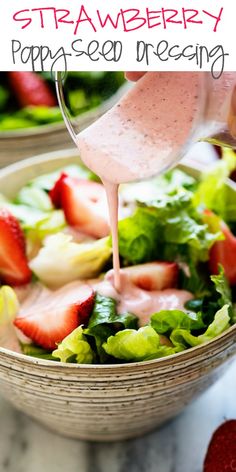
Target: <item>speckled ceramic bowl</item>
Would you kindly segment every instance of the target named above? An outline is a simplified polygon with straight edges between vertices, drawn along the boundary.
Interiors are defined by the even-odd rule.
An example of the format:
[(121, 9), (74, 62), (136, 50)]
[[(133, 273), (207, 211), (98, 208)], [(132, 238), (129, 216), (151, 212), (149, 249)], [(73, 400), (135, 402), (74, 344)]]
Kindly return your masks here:
[[(236, 326), (233, 326), (220, 336), (206, 344), (163, 359), (137, 363), (117, 365), (90, 365), (60, 364), (56, 362), (40, 360), (15, 353), (5, 349), (0, 349), (0, 391), (15, 407), (56, 432), (71, 437), (99, 441), (110, 441), (131, 438), (144, 434), (176, 415), (190, 402), (216, 381), (221, 376), (236, 352)], [(76, 151), (64, 151), (59, 153), (41, 156), (19, 163), (0, 171), (0, 191), (11, 197), (24, 184), (33, 177), (77, 160)], [(191, 167), (183, 166), (184, 170), (196, 177), (199, 171)]]

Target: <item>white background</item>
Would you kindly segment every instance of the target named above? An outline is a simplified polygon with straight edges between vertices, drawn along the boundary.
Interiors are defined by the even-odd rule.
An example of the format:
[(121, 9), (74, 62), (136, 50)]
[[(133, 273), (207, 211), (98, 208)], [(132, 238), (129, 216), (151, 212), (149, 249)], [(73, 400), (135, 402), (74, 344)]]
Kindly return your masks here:
[[(1, 70), (31, 70), (33, 66), (31, 59), (25, 65), (21, 61), (20, 54), (16, 54), (16, 63), (13, 64), (11, 45), (13, 39), (21, 41), (22, 48), (32, 46), (48, 46), (55, 55), (60, 47), (64, 47), (66, 52), (71, 53), (71, 43), (77, 39), (82, 39), (82, 49), (86, 50), (89, 41), (96, 40), (102, 45), (106, 40), (120, 40), (123, 44), (123, 53), (119, 62), (108, 62), (100, 55), (98, 61), (93, 62), (84, 54), (80, 57), (73, 55), (67, 58), (67, 69), (72, 70), (188, 70), (200, 70), (196, 62), (185, 59), (178, 60), (170, 59), (164, 63), (151, 54), (149, 58), (150, 62), (148, 67), (145, 63), (136, 62), (136, 41), (142, 40), (156, 45), (160, 40), (167, 40), (171, 46), (178, 43), (182, 48), (190, 44), (198, 44), (207, 46), (209, 50), (219, 44), (223, 45), (225, 52), (229, 54), (226, 60), (224, 69), (236, 71), (236, 48), (235, 43), (236, 19), (236, 0), (164, 0), (160, 1), (148, 0), (86, 0), (82, 1), (74, 0), (20, 0), (2, 0), (0, 4), (0, 52)], [(147, 6), (153, 11), (158, 11), (163, 7), (173, 9), (192, 8), (200, 11), (199, 18), (204, 19), (204, 24), (192, 25), (185, 31), (182, 24), (170, 25), (165, 31), (162, 26), (150, 29), (146, 27), (126, 34), (120, 29), (116, 31), (112, 28), (100, 29), (95, 33), (87, 21), (80, 25), (76, 35), (74, 35), (74, 25), (61, 24), (57, 31), (54, 26), (53, 16), (50, 12), (44, 16), (45, 22), (44, 29), (40, 28), (39, 13), (26, 13), (24, 17), (32, 17), (33, 21), (29, 27), (21, 29), (23, 23), (13, 21), (13, 14), (20, 10), (47, 7), (52, 7), (71, 10), (70, 18), (76, 22), (82, 3), (97, 25), (96, 10), (100, 10), (102, 16), (107, 13), (114, 15), (121, 9), (139, 8), (143, 14)], [(217, 32), (213, 33), (214, 20), (205, 15), (201, 11), (206, 10), (216, 15), (222, 6), (224, 9), (221, 20), (218, 26)], [(44, 70), (51, 70), (53, 60), (48, 58), (43, 64)], [(64, 61), (57, 60), (54, 70), (64, 69)], [(39, 59), (34, 62), (35, 70), (40, 70), (42, 66)], [(210, 70), (212, 59), (208, 65), (205, 60), (202, 70)], [(29, 52), (25, 49), (25, 55)]]

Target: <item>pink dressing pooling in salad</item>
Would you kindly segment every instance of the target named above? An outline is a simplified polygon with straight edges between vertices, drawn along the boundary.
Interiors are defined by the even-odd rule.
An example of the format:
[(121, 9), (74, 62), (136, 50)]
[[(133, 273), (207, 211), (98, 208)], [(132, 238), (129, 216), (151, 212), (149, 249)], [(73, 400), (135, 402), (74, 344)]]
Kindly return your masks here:
[(161, 290), (152, 290), (150, 291), (144, 290), (135, 285), (130, 279), (129, 274), (125, 273), (121, 268), (120, 273), (120, 293), (114, 288), (114, 271), (109, 271), (103, 281), (93, 280), (91, 284), (95, 291), (104, 296), (114, 298), (117, 302), (117, 310), (119, 314), (128, 312), (134, 314), (138, 317), (140, 326), (146, 325), (150, 320), (150, 316), (154, 313), (163, 310), (185, 310), (184, 305), (186, 302), (193, 298), (193, 295), (189, 292), (185, 290), (180, 290), (172, 288)]
[(86, 285), (81, 281), (76, 281), (65, 285), (57, 291), (49, 290), (40, 284), (36, 284), (36, 287), (32, 286), (30, 290), (22, 302), (18, 317), (32, 315), (32, 309), (36, 313), (40, 313), (45, 307), (53, 309), (58, 303), (61, 306), (73, 303), (78, 300), (78, 291), (83, 291), (89, 285), (93, 290), (106, 297), (110, 297), (117, 301), (117, 310), (119, 314), (129, 312), (134, 314), (138, 317), (140, 327), (148, 323), (152, 314), (161, 310), (174, 309), (184, 310), (184, 304), (194, 296), (188, 291), (171, 288), (163, 290), (154, 290), (150, 291), (144, 290), (138, 287), (130, 280), (129, 276), (121, 269), (120, 273), (121, 277), (121, 281), (120, 292), (115, 289), (114, 284), (114, 271), (109, 271), (103, 280), (99, 279), (89, 280)]

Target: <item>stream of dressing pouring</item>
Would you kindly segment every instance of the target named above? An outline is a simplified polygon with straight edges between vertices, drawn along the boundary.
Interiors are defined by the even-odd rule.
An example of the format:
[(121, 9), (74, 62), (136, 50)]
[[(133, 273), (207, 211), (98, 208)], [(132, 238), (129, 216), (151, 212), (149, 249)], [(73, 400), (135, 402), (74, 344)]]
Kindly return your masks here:
[(203, 83), (198, 72), (168, 73), (147, 72), (122, 98), (114, 107), (93, 124), (77, 135), (77, 144), (83, 162), (101, 178), (106, 190), (109, 209), (113, 250), (114, 285), (118, 293), (122, 291), (120, 272), (118, 242), (118, 190), (119, 184), (146, 179), (163, 172), (180, 159), (202, 112), (200, 105), (200, 98), (203, 92)]

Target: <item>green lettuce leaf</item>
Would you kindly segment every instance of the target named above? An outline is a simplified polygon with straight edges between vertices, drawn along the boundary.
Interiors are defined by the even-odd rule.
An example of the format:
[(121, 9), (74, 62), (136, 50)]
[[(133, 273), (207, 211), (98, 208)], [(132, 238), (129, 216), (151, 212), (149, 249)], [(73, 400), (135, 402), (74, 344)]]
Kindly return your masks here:
[(23, 353), (24, 354), (30, 356), (39, 358), (47, 360), (55, 360), (55, 357), (53, 357), (51, 352), (44, 349), (38, 346), (36, 346), (33, 344), (27, 344), (21, 343), (21, 349)]
[(46, 236), (52, 234), (62, 230), (66, 225), (64, 214), (63, 210), (43, 211), (38, 208), (23, 204), (19, 204), (11, 203), (0, 197), (0, 207), (8, 209), (19, 221), (24, 232), (32, 239), (37, 239), (41, 240)]
[(19, 303), (16, 294), (13, 289), (9, 286), (2, 286), (0, 289), (0, 325), (4, 325), (10, 323), (14, 320), (19, 309)]
[(193, 194), (186, 190), (180, 189), (151, 203), (152, 206), (155, 210), (155, 214), (161, 228), (161, 232), (160, 237), (165, 244), (170, 244), (185, 247), (188, 251), (188, 258), (191, 260), (207, 260), (209, 248), (213, 245), (213, 243), (221, 237), (220, 233), (210, 232), (206, 224), (203, 222), (202, 217), (195, 209), (193, 205)]
[(108, 338), (106, 343), (103, 344), (103, 348), (109, 355), (122, 360), (131, 361), (139, 361), (144, 360), (152, 356), (156, 356), (160, 347), (160, 339), (158, 335), (154, 329), (150, 326), (146, 326), (136, 330), (130, 329), (126, 329), (122, 331), (117, 332), (115, 335)]
[(33, 271), (44, 284), (53, 288), (58, 288), (69, 282), (79, 279), (87, 279), (95, 277), (100, 273), (104, 265), (110, 258), (112, 251), (110, 245), (109, 238), (105, 238), (89, 243), (74, 243), (71, 236), (60, 232), (47, 237), (43, 246), (35, 258), (31, 260), (30, 265)]
[(233, 305), (232, 300), (232, 295), (230, 287), (224, 273), (224, 270), (222, 266), (219, 266), (219, 274), (217, 275), (213, 275), (210, 277), (211, 279), (214, 284), (216, 292), (220, 295), (218, 298), (217, 302), (219, 306), (219, 307), (223, 307), (224, 305), (228, 305), (229, 313), (232, 321), (235, 322), (234, 315)]
[(151, 326), (155, 329), (158, 334), (163, 334), (168, 333), (175, 329), (197, 330), (206, 326), (203, 322), (201, 312), (197, 313), (191, 312), (186, 312), (178, 310), (162, 310), (162, 311), (155, 313), (151, 317), (150, 322)]
[(64, 213), (62, 210), (53, 210), (55, 211), (48, 212), (46, 216), (44, 214), (44, 217), (31, 226), (28, 225), (23, 227), (26, 232), (27, 239), (33, 241), (43, 241), (46, 236), (52, 235), (61, 231), (66, 227), (66, 223)]
[(224, 331), (230, 327), (229, 305), (225, 304), (220, 310), (218, 310), (213, 321), (208, 327), (204, 334), (200, 335), (199, 338), (202, 342), (206, 342), (210, 340), (224, 332)]
[(51, 200), (47, 193), (43, 190), (39, 188), (30, 186), (24, 186), (19, 192), (16, 197), (15, 202), (15, 203), (20, 204), (26, 205), (46, 212), (52, 210), (53, 208)]
[(50, 191), (60, 176), (63, 171), (70, 176), (79, 178), (83, 179), (94, 180), (98, 180), (97, 176), (96, 176), (82, 164), (80, 165), (69, 165), (47, 174), (44, 174), (32, 180), (29, 184), (30, 186), (38, 188), (46, 191)]
[(130, 203), (137, 201), (147, 203), (169, 193), (177, 190), (183, 188), (190, 190), (194, 190), (196, 186), (196, 180), (184, 172), (178, 169), (175, 169), (162, 175), (149, 180), (121, 185), (120, 192), (124, 201)]
[(86, 338), (83, 333), (83, 328), (80, 326), (71, 333), (59, 344), (57, 349), (52, 352), (53, 358), (58, 359), (62, 362), (72, 362), (82, 364), (89, 364), (93, 363), (94, 358), (94, 354), (92, 349)]
[[(193, 259), (188, 262), (188, 273), (185, 273), (182, 269), (180, 272), (179, 282), (182, 289), (189, 291), (194, 294), (196, 298), (202, 300), (206, 297), (211, 295), (211, 291), (209, 275), (206, 269), (205, 264), (200, 263), (196, 264), (197, 263)], [(187, 302), (189, 311), (192, 311), (191, 305), (191, 301)]]
[(218, 161), (212, 167), (202, 174), (200, 183), (194, 195), (194, 202), (196, 206), (202, 205), (204, 207), (212, 210), (222, 217), (223, 220), (227, 222), (236, 222), (236, 207), (235, 190), (226, 185), (226, 180), (234, 169), (236, 169), (236, 155), (233, 150), (224, 147), (222, 159)]
[(108, 337), (112, 336), (118, 329), (129, 328), (137, 328), (138, 320), (136, 316), (130, 313), (118, 314), (116, 308), (117, 302), (113, 299), (109, 297), (104, 297), (97, 293), (95, 299), (93, 311), (90, 317), (89, 323), (87, 329), (84, 330), (84, 334), (94, 337), (97, 352), (100, 362), (104, 362), (107, 360), (107, 356), (102, 346)]
[(132, 264), (136, 264), (149, 261), (155, 259), (159, 240), (158, 227), (158, 222), (153, 211), (145, 208), (137, 208), (134, 214), (128, 218), (124, 219), (119, 222), (119, 251), (121, 256), (127, 261)]
[(28, 228), (34, 227), (35, 224), (44, 219), (48, 216), (48, 214), (42, 211), (35, 208), (30, 207), (26, 205), (20, 204), (14, 204), (7, 201), (3, 201), (2, 198), (0, 202), (0, 207), (8, 209), (20, 222), (23, 228)]
[(10, 95), (10, 93), (8, 89), (2, 85), (0, 85), (0, 111), (4, 111), (5, 108), (9, 99)]
[(160, 196), (159, 198), (145, 205), (141, 203), (132, 216), (119, 222), (119, 250), (122, 257), (129, 263), (134, 264), (157, 259), (172, 260), (176, 260), (176, 253), (179, 260), (191, 263), (195, 266), (198, 261), (206, 261), (209, 256), (209, 250), (216, 240), (222, 237), (221, 232), (211, 232), (208, 227), (203, 221), (202, 216), (195, 208), (193, 204), (193, 194), (185, 189), (182, 188), (169, 194)]
[(145, 358), (146, 361), (160, 358), (172, 355), (187, 349), (180, 346), (176, 347), (171, 347), (163, 345), (160, 345), (156, 352), (153, 354)]
[(47, 124), (62, 121), (62, 117), (61, 112), (59, 107), (36, 106), (30, 106), (22, 109), (17, 112), (17, 116), (20, 118), (24, 119), (29, 120), (36, 125), (39, 124)]
[(197, 182), (193, 177), (187, 174), (179, 169), (173, 169), (163, 174), (165, 175), (158, 177), (162, 179), (163, 183), (163, 189), (165, 193), (168, 192), (174, 191), (180, 188), (184, 188), (191, 191), (195, 190)]
[[(219, 265), (219, 274), (217, 275), (210, 276), (209, 279), (212, 282), (208, 285), (208, 289), (199, 294), (193, 290), (196, 296), (196, 298), (188, 301), (185, 305), (186, 309), (192, 311), (197, 312), (201, 312), (203, 320), (207, 327), (213, 320), (216, 312), (225, 305), (227, 304), (229, 308), (229, 312), (232, 322), (234, 322), (234, 318), (235, 316), (232, 303), (232, 294), (227, 280), (224, 274), (223, 268)], [(186, 290), (186, 285), (184, 282), (183, 286)], [(204, 274), (201, 275), (204, 281)]]
[(121, 324), (126, 328), (137, 328), (137, 320), (138, 320), (136, 316), (130, 313), (118, 314), (116, 308), (117, 302), (113, 299), (109, 297), (105, 297), (97, 293), (96, 295), (95, 302), (92, 314), (91, 314), (88, 326), (89, 329), (92, 329), (99, 325), (104, 324), (112, 324), (116, 323)]
[(170, 339), (174, 346), (179, 347), (186, 348), (189, 346), (196, 346), (202, 344), (211, 340), (217, 336), (221, 334), (227, 329), (228, 329), (230, 325), (229, 306), (225, 304), (215, 315), (213, 322), (209, 325), (206, 331), (202, 334), (198, 336), (192, 335), (189, 330), (183, 329), (174, 329), (170, 336)]
[(15, 330), (13, 324), (13, 322), (17, 314), (19, 309), (19, 305), (17, 297), (15, 291), (9, 286), (2, 286), (0, 289), (0, 346), (17, 352), (21, 352), (20, 344), (17, 338)]
[(2, 115), (0, 121), (0, 131), (5, 131), (17, 129), (21, 129), (33, 127), (35, 126), (35, 123), (28, 119), (20, 117), (19, 118), (15, 112), (11, 117), (8, 113), (7, 115)]

